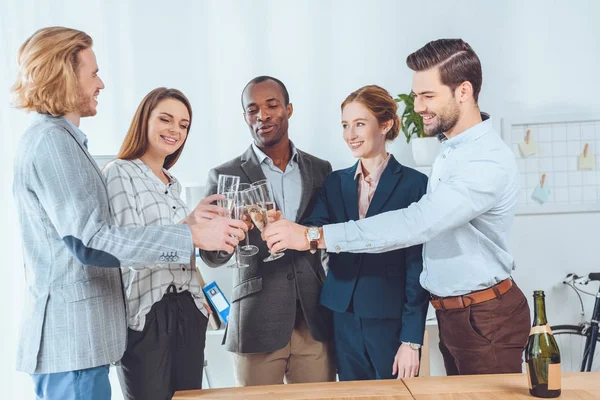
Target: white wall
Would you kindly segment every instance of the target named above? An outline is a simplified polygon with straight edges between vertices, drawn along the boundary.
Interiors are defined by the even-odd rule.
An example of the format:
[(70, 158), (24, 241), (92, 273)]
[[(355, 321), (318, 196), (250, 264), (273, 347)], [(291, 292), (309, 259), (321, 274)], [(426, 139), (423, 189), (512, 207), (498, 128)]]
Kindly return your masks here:
[[(17, 47), (36, 29), (50, 25), (65, 25), (85, 30), (94, 37), (97, 57), (106, 88), (101, 94), (98, 117), (82, 121), (82, 129), (89, 135), (91, 150), (96, 154), (115, 154), (134, 111), (144, 94), (158, 86), (177, 87), (189, 96), (194, 107), (194, 123), (187, 147), (174, 172), (182, 181), (203, 184), (209, 168), (241, 153), (249, 143), (249, 134), (243, 122), (239, 102), (240, 90), (249, 79), (260, 74), (271, 74), (286, 82), (296, 111), (290, 123), (290, 135), (300, 148), (331, 161), (336, 169), (349, 165), (352, 161), (341, 140), (339, 125), (339, 104), (349, 92), (365, 84), (378, 83), (394, 94), (410, 90), (411, 74), (404, 62), (407, 55), (430, 40), (442, 37), (461, 37), (470, 43), (483, 61), (484, 81), (480, 102), (482, 109), (491, 113), (499, 130), (501, 117), (517, 112), (537, 114), (590, 113), (600, 109), (598, 67), (600, 63), (599, 28), (600, 3), (593, 0), (563, 1), (540, 0), (491, 2), (449, 0), (424, 3), (416, 1), (221, 1), (148, 1), (0, 0), (0, 92), (6, 94), (14, 79)], [(566, 272), (600, 270), (593, 250), (600, 218), (599, 213), (517, 217), (511, 241), (519, 265), (514, 277), (529, 297), (534, 287), (547, 290), (550, 323), (578, 321), (576, 296), (556, 284)], [(10, 195), (12, 159), (18, 138), (30, 119), (1, 100), (0, 105), (1, 152), (0, 165), (2, 239), (0, 252), (4, 257), (5, 284), (0, 294), (7, 324), (3, 330), (1, 376), (8, 381), (0, 386), (8, 399), (29, 397), (28, 377), (13, 372), (17, 322), (22, 308), (23, 273), (14, 205)], [(390, 148), (402, 163), (412, 165), (410, 153), (400, 137)]]

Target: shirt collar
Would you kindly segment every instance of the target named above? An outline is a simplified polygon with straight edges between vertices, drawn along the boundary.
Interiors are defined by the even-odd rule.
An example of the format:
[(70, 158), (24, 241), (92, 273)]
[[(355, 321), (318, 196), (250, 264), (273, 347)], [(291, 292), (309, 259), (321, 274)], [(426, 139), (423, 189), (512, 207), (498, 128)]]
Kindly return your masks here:
[[(267, 160), (268, 160), (272, 161), (269, 156), (264, 153), (260, 148), (253, 143), (251, 144), (252, 148), (255, 154), (258, 159), (260, 164), (261, 164)], [(292, 141), (290, 139), (291, 156), (290, 161), (298, 162), (298, 153), (296, 148)]]
[[(154, 173), (141, 159), (134, 159), (130, 161), (137, 166), (143, 171), (146, 176), (160, 184), (164, 186), (165, 185)], [(172, 184), (178, 183), (177, 179), (167, 170), (163, 167), (163, 172), (168, 176)]]
[(486, 113), (481, 113), (482, 122), (475, 125), (466, 130), (454, 137), (450, 139), (443, 141), (442, 144), (443, 146), (455, 148), (463, 145), (468, 144), (478, 139), (492, 131), (492, 121), (490, 116)]
[(62, 117), (72, 129), (74, 132), (77, 138), (83, 143), (86, 148), (88, 147), (88, 139), (86, 135), (75, 125), (65, 117)]
[[(390, 159), (392, 153), (388, 153), (388, 155), (374, 170), (370, 172), (369, 176), (372, 180), (372, 182), (378, 182)], [(362, 165), (362, 161), (359, 159), (356, 171), (354, 177), (355, 181), (360, 175), (364, 175)]]

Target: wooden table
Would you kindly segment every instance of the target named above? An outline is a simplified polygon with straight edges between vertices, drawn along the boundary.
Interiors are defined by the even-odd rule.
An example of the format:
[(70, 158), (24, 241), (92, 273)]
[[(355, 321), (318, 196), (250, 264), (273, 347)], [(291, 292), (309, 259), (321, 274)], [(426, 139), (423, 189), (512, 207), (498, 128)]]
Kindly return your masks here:
[(201, 400), (214, 399), (222, 400), (226, 399), (237, 400), (281, 399), (292, 400), (317, 399), (331, 399), (390, 400), (413, 400), (414, 398), (401, 380), (381, 380), (377, 381), (357, 381), (301, 384), (258, 386), (234, 388), (216, 389), (177, 392), (172, 400)]
[[(460, 400), (492, 400), (537, 399), (529, 394), (527, 378), (525, 374), (503, 374), (501, 375), (489, 375), (421, 378), (403, 380), (405, 384), (415, 399), (420, 400), (439, 400), (443, 399)], [(562, 380), (562, 395), (557, 399), (564, 400), (579, 399), (577, 400), (600, 399), (600, 373), (563, 373)]]
[[(446, 377), (427, 377), (399, 380), (362, 381), (262, 386), (176, 392), (174, 400), (192, 400), (225, 399), (238, 400), (279, 399), (296, 400), (313, 399), (408, 400), (412, 399), (423, 400), (493, 400), (536, 399), (528, 394), (527, 377), (523, 374), (506, 374), (504, 375), (489, 375)], [(562, 379), (562, 394), (559, 400), (577, 400), (600, 399), (600, 373), (564, 373)]]

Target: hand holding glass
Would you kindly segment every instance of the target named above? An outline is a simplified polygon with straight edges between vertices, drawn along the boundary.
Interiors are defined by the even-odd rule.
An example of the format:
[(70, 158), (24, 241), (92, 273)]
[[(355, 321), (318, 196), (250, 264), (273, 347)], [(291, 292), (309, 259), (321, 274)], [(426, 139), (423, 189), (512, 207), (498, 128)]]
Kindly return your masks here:
[[(265, 227), (268, 226), (269, 222), (268, 211), (275, 211), (275, 203), (272, 191), (267, 181), (258, 185), (254, 185), (248, 190), (244, 191), (244, 195), (248, 198), (247, 202), (251, 205), (248, 208), (248, 212), (255, 226), (262, 232)], [(281, 258), (285, 253), (273, 253), (263, 260), (265, 262), (269, 262)]]

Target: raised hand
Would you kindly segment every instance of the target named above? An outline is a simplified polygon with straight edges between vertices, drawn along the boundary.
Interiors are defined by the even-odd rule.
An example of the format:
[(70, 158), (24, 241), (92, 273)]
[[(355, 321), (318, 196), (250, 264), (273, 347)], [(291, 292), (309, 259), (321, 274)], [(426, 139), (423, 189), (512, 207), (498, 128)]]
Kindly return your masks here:
[(189, 219), (186, 223), (188, 223), (192, 232), (194, 246), (203, 250), (214, 251), (223, 251), (232, 254), (239, 241), (244, 240), (248, 227), (243, 221), (215, 215), (210, 218)]
[(271, 253), (275, 253), (281, 250), (288, 249), (303, 251), (309, 250), (310, 246), (306, 235), (307, 229), (306, 227), (292, 222), (285, 219), (281, 219), (268, 225), (263, 232), (263, 237), (266, 241)]

